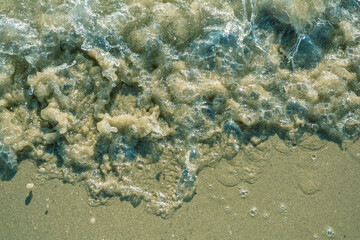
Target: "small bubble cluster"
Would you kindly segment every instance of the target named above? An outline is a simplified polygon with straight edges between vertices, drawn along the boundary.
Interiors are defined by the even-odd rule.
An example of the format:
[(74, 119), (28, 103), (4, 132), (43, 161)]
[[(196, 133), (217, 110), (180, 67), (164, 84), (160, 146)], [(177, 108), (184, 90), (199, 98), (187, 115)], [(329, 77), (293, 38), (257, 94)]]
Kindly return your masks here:
[(254, 207), (250, 209), (250, 214), (253, 218), (257, 213), (258, 209), (255, 207)]
[(330, 227), (329, 226), (326, 230), (326, 236), (329, 238), (334, 238), (335, 237), (335, 233), (333, 229)]
[(243, 198), (247, 198), (248, 196), (248, 190), (240, 187), (239, 189), (240, 191), (240, 197)]
[(286, 205), (283, 203), (281, 203), (279, 208), (281, 212), (286, 213), (288, 212), (287, 209)]

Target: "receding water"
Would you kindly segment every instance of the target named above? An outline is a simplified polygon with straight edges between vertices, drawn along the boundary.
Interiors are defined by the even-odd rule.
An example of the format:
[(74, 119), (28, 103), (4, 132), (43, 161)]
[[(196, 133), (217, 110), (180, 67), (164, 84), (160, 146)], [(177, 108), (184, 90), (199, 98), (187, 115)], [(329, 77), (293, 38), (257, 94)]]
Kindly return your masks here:
[[(329, 142), (334, 143), (343, 151), (348, 150), (353, 159), (359, 161), (360, 153), (352, 145), (360, 136), (360, 13), (358, 0), (311, 1), (263, 0), (224, 1), (186, 0), (163, 1), (141, 0), (107, 1), (103, 0), (63, 1), (0, 1), (0, 175), (2, 179), (11, 181), (22, 161), (32, 161), (42, 179), (58, 178), (67, 183), (83, 183), (91, 198), (91, 205), (102, 205), (115, 196), (131, 202), (134, 207), (143, 204), (149, 213), (168, 218), (186, 202), (192, 201), (198, 182), (198, 174), (207, 167), (214, 168), (214, 179), (227, 188), (257, 182), (268, 165), (273, 150), (287, 155), (295, 147), (311, 153), (314, 162), (317, 157), (315, 153), (325, 151)], [(297, 181), (303, 194), (312, 195), (320, 190), (309, 172), (301, 172)], [(277, 135), (280, 141), (268, 141)], [(247, 189), (241, 189), (241, 194), (247, 196)]]

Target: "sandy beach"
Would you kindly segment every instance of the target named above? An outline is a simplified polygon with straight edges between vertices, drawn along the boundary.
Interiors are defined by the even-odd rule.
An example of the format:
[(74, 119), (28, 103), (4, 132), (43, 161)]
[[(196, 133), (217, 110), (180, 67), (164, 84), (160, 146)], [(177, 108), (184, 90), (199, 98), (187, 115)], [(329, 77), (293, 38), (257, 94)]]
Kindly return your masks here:
[[(360, 197), (360, 170), (359, 161), (350, 155), (359, 147), (359, 142), (348, 148), (348, 152), (340, 150), (338, 145), (327, 141), (320, 149), (314, 150), (298, 147), (289, 148), (279, 145), (283, 143), (275, 136), (268, 140), (279, 147), (270, 149), (270, 156), (261, 175), (256, 183), (252, 184), (241, 182), (233, 187), (226, 187), (217, 180), (218, 171), (222, 171), (223, 176), (227, 174), (221, 166), (205, 169), (198, 177), (198, 184), (194, 198), (181, 206), (169, 220), (146, 213), (142, 204), (135, 208), (128, 201), (121, 201), (116, 196), (105, 206), (92, 207), (88, 205), (89, 196), (81, 185), (64, 184), (58, 180), (43, 181), (36, 178), (36, 169), (30, 162), (23, 162), (16, 176), (9, 182), (3, 181), (0, 185), (1, 208), (0, 239), (360, 239), (360, 206), (358, 201)], [(33, 197), (29, 204), (24, 204), (30, 191), (25, 187), (29, 183), (33, 183)]]
[(80, 0), (0, 1), (0, 239), (264, 239), (277, 240), (360, 239), (360, 0)]

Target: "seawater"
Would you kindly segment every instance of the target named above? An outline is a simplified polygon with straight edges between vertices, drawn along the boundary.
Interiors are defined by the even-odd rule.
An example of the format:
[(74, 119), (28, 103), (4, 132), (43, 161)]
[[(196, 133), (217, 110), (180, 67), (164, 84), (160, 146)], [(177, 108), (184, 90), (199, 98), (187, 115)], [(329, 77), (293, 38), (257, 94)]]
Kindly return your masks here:
[(341, 147), (344, 141), (358, 140), (360, 132), (360, 40), (359, 0), (314, 1), (283, 0), (203, 1), (178, 0), (170, 1), (104, 1), (100, 0), (66, 1), (25, 1), (0, 1), (0, 167), (2, 180), (11, 180), (22, 160), (29, 160), (38, 166), (39, 174), (45, 178), (58, 178), (70, 183), (84, 182), (95, 205), (115, 196), (129, 200), (135, 207), (143, 201), (148, 211), (166, 218), (194, 195), (198, 172), (223, 160), (236, 169), (239, 181), (255, 183), (266, 163), (266, 150), (270, 147), (266, 139), (277, 134), (287, 145), (297, 145), (304, 141), (304, 136), (315, 135), (322, 139), (336, 142)]

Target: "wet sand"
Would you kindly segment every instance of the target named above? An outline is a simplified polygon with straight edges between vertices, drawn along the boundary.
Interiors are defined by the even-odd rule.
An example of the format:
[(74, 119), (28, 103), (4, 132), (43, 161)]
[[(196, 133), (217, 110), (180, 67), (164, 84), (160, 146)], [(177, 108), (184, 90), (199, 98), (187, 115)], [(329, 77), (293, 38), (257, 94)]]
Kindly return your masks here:
[[(116, 197), (111, 199), (106, 206), (92, 207), (88, 205), (89, 197), (84, 187), (80, 185), (63, 184), (60, 180), (41, 180), (36, 177), (37, 168), (27, 161), (22, 162), (16, 175), (12, 180), (0, 182), (0, 216), (0, 239), (7, 239), (360, 239), (360, 164), (356, 150), (360, 148), (360, 140), (355, 144), (344, 146), (346, 151), (340, 150), (339, 146), (330, 141), (317, 150), (297, 146), (290, 148), (281, 145), (281, 141), (276, 136), (270, 139), (274, 147), (269, 150), (269, 158), (257, 182), (253, 184), (242, 182), (233, 187), (226, 187), (217, 180), (224, 162), (200, 172), (196, 193), (192, 200), (183, 204), (169, 220), (145, 212), (144, 203), (134, 208), (128, 201), (121, 201)], [(32, 189), (33, 197), (25, 201), (31, 191), (25, 187), (29, 183), (35, 184)]]
[[(0, 239), (275, 239), (360, 239), (360, 141), (353, 145), (349, 139), (360, 138), (360, 26), (359, 5), (357, 0), (339, 1), (312, 0), (174, 1), (143, 0), (135, 1), (49, 1), (40, 4), (30, 1), (0, 1), (0, 178), (6, 180), (16, 172), (14, 179), (0, 182)], [(104, 200), (105, 206), (92, 206)]]

